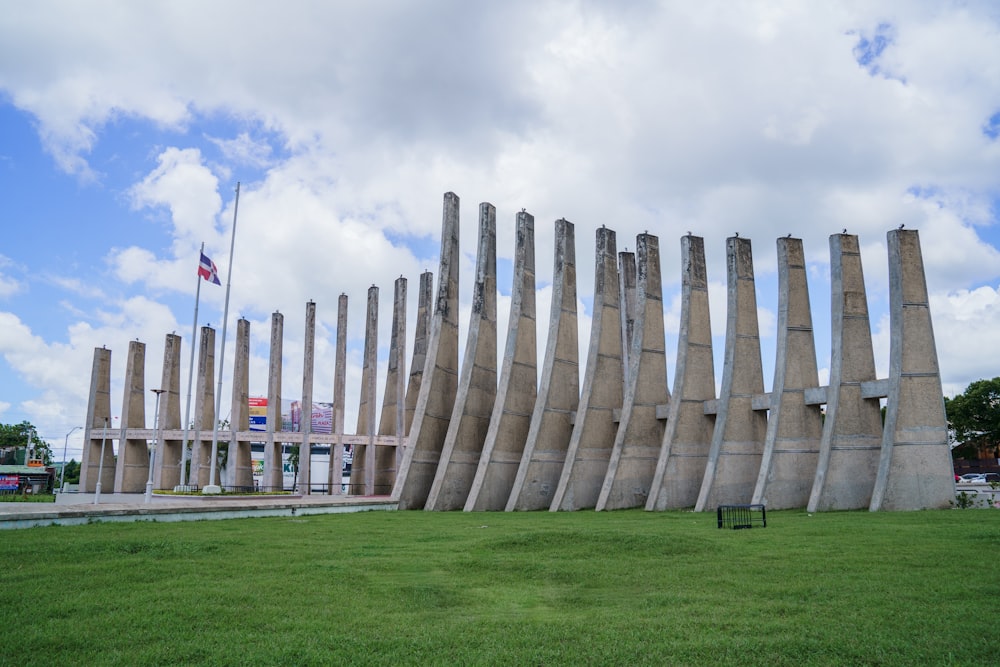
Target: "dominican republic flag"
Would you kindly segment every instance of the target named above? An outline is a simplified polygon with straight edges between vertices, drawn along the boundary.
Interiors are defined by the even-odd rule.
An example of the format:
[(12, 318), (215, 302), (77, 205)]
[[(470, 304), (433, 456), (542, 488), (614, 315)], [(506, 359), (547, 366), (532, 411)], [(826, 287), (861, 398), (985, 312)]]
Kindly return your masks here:
[(218, 273), (218, 269), (213, 261), (202, 252), (200, 256), (200, 261), (198, 269), (198, 275), (208, 281), (220, 286), (221, 284)]

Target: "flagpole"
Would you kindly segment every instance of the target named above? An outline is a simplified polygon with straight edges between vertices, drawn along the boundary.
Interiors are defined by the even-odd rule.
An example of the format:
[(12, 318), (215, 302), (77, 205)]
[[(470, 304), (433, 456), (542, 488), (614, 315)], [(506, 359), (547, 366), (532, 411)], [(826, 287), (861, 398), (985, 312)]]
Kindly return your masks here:
[[(191, 348), (184, 426), (184, 432), (180, 462), (179, 488), (187, 485), (186, 462), (186, 455), (189, 439), (190, 415), (194, 366), (197, 343), (198, 314), (200, 297), (200, 289), (203, 278), (199, 272), (196, 277), (197, 282), (193, 321), (193, 328), (191, 342)], [(204, 254), (204, 242), (202, 242), (199, 257)], [(183, 487), (176, 490), (184, 490)]]
[(235, 238), (240, 188), (240, 183), (237, 181), (234, 209), (233, 227), (232, 229), (229, 267), (227, 273), (227, 281), (220, 352), (218, 379), (215, 407), (216, 411), (213, 427), (209, 483), (202, 492), (206, 494), (219, 494), (223, 490), (216, 483), (216, 475), (218, 444), (218, 432), (222, 395), (224, 356), (231, 285), (231, 278), (234, 261)]

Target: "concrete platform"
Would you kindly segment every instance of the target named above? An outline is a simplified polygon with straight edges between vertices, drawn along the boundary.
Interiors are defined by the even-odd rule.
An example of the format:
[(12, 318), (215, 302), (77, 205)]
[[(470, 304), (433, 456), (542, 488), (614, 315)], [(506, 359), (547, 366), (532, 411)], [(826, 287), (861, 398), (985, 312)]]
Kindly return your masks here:
[(292, 496), (223, 498), (164, 496), (155, 496), (152, 503), (136, 502), (134, 497), (116, 499), (113, 494), (103, 494), (99, 505), (85, 503), (69, 504), (41, 503), (0, 503), (0, 530), (52, 525), (75, 525), (99, 522), (155, 521), (162, 522), (214, 520), (279, 516), (295, 516), (397, 509), (397, 503), (384, 496)]

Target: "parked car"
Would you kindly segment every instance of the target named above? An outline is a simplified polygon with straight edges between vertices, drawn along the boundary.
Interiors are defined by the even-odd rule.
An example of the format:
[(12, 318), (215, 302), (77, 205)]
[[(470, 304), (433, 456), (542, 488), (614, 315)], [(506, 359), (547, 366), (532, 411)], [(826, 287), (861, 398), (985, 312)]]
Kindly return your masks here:
[(962, 475), (957, 481), (963, 483), (972, 483), (984, 481), (982, 473), (967, 473)]

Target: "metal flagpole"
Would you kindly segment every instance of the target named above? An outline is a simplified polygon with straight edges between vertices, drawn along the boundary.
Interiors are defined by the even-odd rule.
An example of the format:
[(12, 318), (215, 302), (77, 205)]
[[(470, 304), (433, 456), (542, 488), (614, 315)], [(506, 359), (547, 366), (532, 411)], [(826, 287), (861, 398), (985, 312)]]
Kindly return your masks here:
[[(197, 343), (198, 314), (200, 295), (200, 289), (203, 278), (199, 271), (197, 275), (196, 301), (195, 301), (189, 370), (184, 427), (184, 431), (180, 463), (180, 474), (178, 491), (182, 490), (187, 485), (186, 460), (189, 437), (191, 401), (194, 366)], [(204, 242), (202, 242), (200, 250), (199, 261), (204, 252)]]
[(202, 492), (206, 494), (219, 494), (223, 490), (216, 483), (216, 475), (218, 444), (218, 431), (221, 406), (225, 345), (231, 284), (231, 279), (234, 257), (235, 238), (240, 188), (239, 181), (236, 187), (233, 226), (231, 237), (231, 244), (223, 320), (222, 337), (221, 342), (217, 390), (215, 403), (216, 411), (213, 427), (209, 484)]

